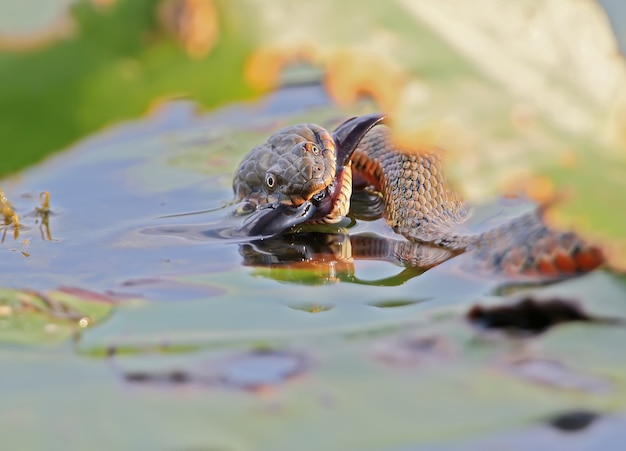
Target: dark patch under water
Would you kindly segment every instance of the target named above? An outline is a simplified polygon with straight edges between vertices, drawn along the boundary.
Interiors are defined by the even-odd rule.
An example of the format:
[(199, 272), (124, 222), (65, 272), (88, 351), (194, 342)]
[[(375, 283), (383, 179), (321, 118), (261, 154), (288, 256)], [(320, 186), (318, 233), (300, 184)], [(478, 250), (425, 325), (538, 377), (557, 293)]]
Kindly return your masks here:
[[(193, 385), (208, 388), (227, 388), (256, 391), (279, 385), (295, 377), (305, 374), (311, 368), (311, 359), (306, 354), (289, 351), (268, 350), (253, 351), (241, 354), (235, 354), (226, 358), (200, 362), (192, 366), (167, 370), (120, 370), (124, 379), (129, 383), (146, 385), (163, 386)], [(110, 353), (108, 358), (113, 359), (116, 354)]]
[(530, 335), (542, 333), (559, 324), (574, 322), (590, 322), (608, 324), (621, 324), (621, 320), (595, 317), (585, 312), (575, 301), (559, 299), (542, 299), (524, 298), (514, 303), (489, 307), (478, 305), (473, 306), (467, 314), (467, 319), (478, 327), (488, 330), (502, 330), (514, 334), (525, 334)]

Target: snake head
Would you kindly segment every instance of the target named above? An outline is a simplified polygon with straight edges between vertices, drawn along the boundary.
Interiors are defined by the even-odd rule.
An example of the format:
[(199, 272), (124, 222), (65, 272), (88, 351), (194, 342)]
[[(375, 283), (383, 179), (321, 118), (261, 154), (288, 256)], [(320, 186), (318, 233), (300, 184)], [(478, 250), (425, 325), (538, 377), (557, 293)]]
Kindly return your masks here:
[(387, 116), (380, 114), (372, 114), (349, 119), (337, 127), (332, 134), (320, 127), (309, 124), (302, 126), (291, 127), (275, 134), (268, 143), (275, 148), (272, 139), (285, 141), (285, 136), (291, 136), (297, 129), (300, 137), (311, 134), (313, 139), (304, 140), (297, 138), (290, 151), (283, 151), (277, 161), (264, 172), (263, 188), (269, 195), (276, 195), (277, 201), (266, 204), (247, 218), (239, 232), (251, 236), (268, 236), (275, 235), (295, 225), (305, 222), (322, 220), (334, 211), (339, 197), (351, 193), (351, 177), (344, 177), (350, 165), (350, 159), (361, 140), (371, 128), (385, 120)]
[(283, 143), (291, 141), (295, 138), (296, 143), (292, 145), (290, 150), (282, 154), (278, 159), (265, 173), (263, 183), (263, 188), (268, 195), (276, 197), (283, 204), (297, 207), (310, 199), (313, 195), (332, 183), (336, 170), (335, 145), (330, 133), (318, 126), (311, 124), (301, 128), (300, 134), (295, 135), (290, 134), (283, 139)]

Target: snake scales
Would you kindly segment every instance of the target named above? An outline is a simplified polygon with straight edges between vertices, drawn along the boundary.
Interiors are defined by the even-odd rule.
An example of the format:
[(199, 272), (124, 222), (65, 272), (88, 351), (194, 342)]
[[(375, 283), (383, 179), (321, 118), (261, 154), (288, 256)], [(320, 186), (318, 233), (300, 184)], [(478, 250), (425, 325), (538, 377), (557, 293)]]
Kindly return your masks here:
[(573, 233), (554, 230), (543, 223), (540, 211), (533, 211), (479, 234), (468, 231), (463, 225), (468, 216), (462, 201), (449, 185), (442, 171), (441, 152), (437, 149), (400, 150), (391, 145), (387, 127), (379, 124), (385, 121), (385, 116), (376, 114), (351, 119), (343, 123), (332, 133), (315, 124), (299, 124), (277, 131), (264, 143), (256, 147), (243, 159), (234, 176), (233, 186), (237, 200), (246, 200), (254, 211), (245, 221), (239, 232), (252, 236), (267, 236), (276, 235), (295, 225), (306, 222), (335, 223), (348, 213), (353, 190), (365, 188), (379, 192), (384, 206), (382, 215), (394, 231), (408, 240), (408, 245), (396, 244), (396, 257), (409, 265), (433, 257), (425, 257), (425, 250), (432, 249), (431, 255), (443, 260), (457, 254), (471, 252), (475, 261), (492, 271), (510, 274), (538, 274), (546, 276), (562, 276), (584, 273), (601, 265), (604, 260), (599, 249), (586, 243)]

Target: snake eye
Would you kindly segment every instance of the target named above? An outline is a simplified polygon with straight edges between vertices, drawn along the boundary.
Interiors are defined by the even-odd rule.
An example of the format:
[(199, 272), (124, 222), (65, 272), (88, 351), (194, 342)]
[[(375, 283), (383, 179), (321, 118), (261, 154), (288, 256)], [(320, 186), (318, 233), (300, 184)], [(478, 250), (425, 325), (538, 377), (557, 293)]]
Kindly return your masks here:
[(304, 149), (309, 152), (310, 152), (314, 155), (319, 155), (320, 153), (320, 151), (318, 147), (314, 144), (310, 142), (308, 142), (304, 144)]
[(276, 184), (276, 178), (274, 174), (267, 172), (269, 173), (266, 173), (264, 182), (266, 187), (270, 190), (273, 190)]

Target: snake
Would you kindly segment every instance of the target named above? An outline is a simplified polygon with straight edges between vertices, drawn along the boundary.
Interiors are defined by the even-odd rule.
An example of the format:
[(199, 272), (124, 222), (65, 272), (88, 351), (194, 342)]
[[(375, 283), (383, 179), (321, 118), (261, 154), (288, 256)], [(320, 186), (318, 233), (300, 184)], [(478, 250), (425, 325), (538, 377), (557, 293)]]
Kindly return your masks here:
[(432, 266), (455, 255), (470, 253), (477, 266), (488, 271), (513, 275), (539, 275), (549, 277), (561, 277), (586, 273), (602, 265), (605, 259), (600, 248), (585, 241), (575, 233), (551, 228), (544, 222), (542, 206), (479, 233), (471, 231), (466, 225), (469, 214), (464, 201), (447, 180), (443, 170), (443, 152), (440, 148), (398, 147), (391, 138), (388, 115), (371, 114), (347, 119), (331, 132), (316, 124), (308, 123), (293, 125), (276, 131), (263, 143), (252, 149), (239, 164), (233, 179), (233, 189), (237, 200), (244, 202), (247, 215), (238, 230), (239, 234), (254, 237), (276, 236), (301, 224), (319, 223), (334, 224), (349, 214), (354, 195), (364, 190), (376, 194), (381, 201), (383, 217), (395, 234), (403, 238), (394, 245), (395, 257), (407, 264), (418, 265), (425, 260)]

